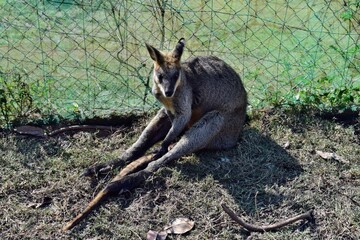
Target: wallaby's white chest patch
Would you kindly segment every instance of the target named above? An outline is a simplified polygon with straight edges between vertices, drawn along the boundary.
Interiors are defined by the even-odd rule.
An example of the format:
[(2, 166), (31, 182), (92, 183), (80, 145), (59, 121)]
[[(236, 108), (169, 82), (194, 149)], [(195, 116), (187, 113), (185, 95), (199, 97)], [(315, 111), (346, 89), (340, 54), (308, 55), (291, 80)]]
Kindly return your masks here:
[(159, 99), (166, 109), (174, 115), (175, 114), (175, 110), (172, 98), (168, 98), (161, 96), (163, 97), (159, 97), (161, 98)]
[(175, 110), (173, 100), (173, 98), (168, 98), (163, 95), (163, 93), (160, 88), (158, 84), (154, 83), (153, 93), (158, 100), (162, 103), (167, 110), (173, 114), (175, 114)]

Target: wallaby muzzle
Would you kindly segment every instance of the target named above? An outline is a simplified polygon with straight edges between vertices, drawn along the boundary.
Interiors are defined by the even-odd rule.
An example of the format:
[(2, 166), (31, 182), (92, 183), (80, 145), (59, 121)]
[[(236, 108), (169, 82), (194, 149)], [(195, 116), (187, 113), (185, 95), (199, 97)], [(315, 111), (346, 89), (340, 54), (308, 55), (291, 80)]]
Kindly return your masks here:
[[(173, 96), (175, 92), (175, 88), (175, 84), (172, 84), (169, 86), (164, 86), (164, 93), (165, 97), (169, 97), (168, 98)], [(174, 86), (170, 86), (172, 85), (174, 85)]]
[(177, 80), (175, 81), (165, 81), (161, 84), (163, 88), (163, 92), (164, 96), (168, 98), (173, 96), (176, 90), (176, 87), (177, 83), (176, 85)]
[(174, 93), (174, 91), (170, 90), (166, 90), (165, 93), (165, 97), (172, 97)]

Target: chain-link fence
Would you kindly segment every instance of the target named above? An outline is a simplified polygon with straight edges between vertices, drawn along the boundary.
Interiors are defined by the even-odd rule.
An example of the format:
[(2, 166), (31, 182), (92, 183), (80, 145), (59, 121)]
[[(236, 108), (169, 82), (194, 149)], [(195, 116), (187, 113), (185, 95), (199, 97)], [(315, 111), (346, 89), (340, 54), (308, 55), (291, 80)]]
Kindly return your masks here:
[(360, 63), (360, 16), (360, 0), (329, 1), (317, 0), (269, 0), (263, 1), (253, 0), (235, 1), (201, 0), (197, 1), (171, 0), (0, 0), (0, 99), (1, 107), (0, 120), (4, 122), (15, 116), (37, 114), (59, 114), (65, 117), (72, 114), (77, 114), (89, 116), (106, 114), (112, 112), (144, 111), (155, 107), (156, 102), (150, 93), (152, 64), (144, 45), (145, 41), (162, 50), (171, 50), (180, 37), (186, 38), (187, 44), (183, 59), (196, 55), (216, 55), (224, 60), (237, 70), (242, 77), (250, 96), (251, 106), (260, 107), (272, 101), (277, 101), (291, 93), (295, 99), (304, 87), (316, 87), (313, 82), (324, 82), (329, 88), (339, 88), (345, 86), (353, 86), (359, 83)]

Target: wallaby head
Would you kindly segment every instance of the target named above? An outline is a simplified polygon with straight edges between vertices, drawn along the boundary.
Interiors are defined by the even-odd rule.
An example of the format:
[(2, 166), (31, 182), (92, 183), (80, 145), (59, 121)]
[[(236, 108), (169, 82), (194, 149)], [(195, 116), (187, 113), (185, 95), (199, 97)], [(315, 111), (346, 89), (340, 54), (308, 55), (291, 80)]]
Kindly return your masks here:
[(166, 53), (160, 51), (150, 45), (146, 44), (146, 46), (151, 58), (154, 60), (154, 72), (153, 79), (154, 83), (159, 89), (163, 97), (170, 98), (174, 95), (177, 88), (180, 84), (181, 78), (181, 66), (180, 62), (182, 54), (184, 49), (185, 43), (185, 39), (181, 38), (178, 42), (174, 49), (170, 52)]

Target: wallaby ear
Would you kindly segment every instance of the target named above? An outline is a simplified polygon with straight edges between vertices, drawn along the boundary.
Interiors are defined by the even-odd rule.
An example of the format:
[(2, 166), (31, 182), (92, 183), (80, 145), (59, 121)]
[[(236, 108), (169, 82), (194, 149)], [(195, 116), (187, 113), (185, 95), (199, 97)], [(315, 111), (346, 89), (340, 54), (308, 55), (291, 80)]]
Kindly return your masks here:
[(185, 46), (185, 39), (183, 38), (181, 38), (178, 42), (174, 50), (173, 51), (173, 57), (178, 60), (180, 60), (181, 57)]
[(146, 43), (145, 44), (147, 49), (149, 53), (151, 58), (156, 62), (160, 64), (164, 62), (163, 57), (160, 51), (150, 45)]

